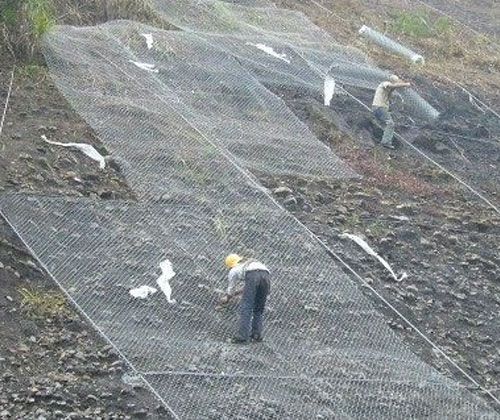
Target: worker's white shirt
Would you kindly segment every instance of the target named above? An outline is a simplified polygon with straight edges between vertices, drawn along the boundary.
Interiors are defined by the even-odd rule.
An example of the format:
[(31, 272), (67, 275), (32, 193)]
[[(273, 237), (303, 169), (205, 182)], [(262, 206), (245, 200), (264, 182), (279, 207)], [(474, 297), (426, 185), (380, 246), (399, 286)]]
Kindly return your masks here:
[(235, 287), (237, 282), (243, 282), (245, 277), (246, 272), (252, 271), (263, 270), (269, 272), (269, 269), (265, 265), (258, 261), (253, 260), (251, 261), (245, 262), (237, 265), (230, 270), (228, 274), (228, 283), (227, 294), (231, 294)]
[(372, 107), (383, 107), (389, 109), (390, 97), (392, 93), (395, 88), (390, 81), (386, 81), (379, 84), (376, 90), (373, 100)]

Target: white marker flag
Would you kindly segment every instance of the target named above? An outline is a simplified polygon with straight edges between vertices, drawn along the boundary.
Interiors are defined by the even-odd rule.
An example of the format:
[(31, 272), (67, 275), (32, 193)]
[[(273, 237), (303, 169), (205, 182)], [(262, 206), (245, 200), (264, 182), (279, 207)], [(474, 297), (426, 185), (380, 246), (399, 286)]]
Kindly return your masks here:
[(344, 238), (349, 238), (355, 242), (369, 254), (373, 256), (378, 259), (381, 263), (391, 274), (396, 281), (401, 281), (407, 277), (407, 273), (404, 271), (400, 277), (397, 276), (389, 264), (379, 255), (360, 237), (352, 234), (345, 233), (340, 236)]
[(50, 144), (65, 147), (75, 148), (75, 149), (79, 150), (92, 159), (98, 162), (100, 169), (104, 169), (106, 164), (105, 159), (92, 145), (81, 143), (62, 143), (48, 140), (46, 136), (42, 134), (41, 138), (46, 142)]
[(173, 270), (171, 262), (168, 259), (161, 262), (160, 266), (162, 273), (157, 280), (157, 283), (159, 287), (165, 295), (167, 299), (168, 303), (172, 304), (176, 303), (176, 300), (171, 298), (172, 291), (171, 287), (169, 283), (170, 279), (174, 277), (176, 273)]

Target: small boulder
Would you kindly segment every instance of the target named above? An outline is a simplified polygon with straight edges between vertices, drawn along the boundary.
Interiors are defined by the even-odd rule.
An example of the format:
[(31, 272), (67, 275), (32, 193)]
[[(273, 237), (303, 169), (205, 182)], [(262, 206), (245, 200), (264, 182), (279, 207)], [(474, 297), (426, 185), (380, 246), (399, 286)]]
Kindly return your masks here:
[(285, 197), (292, 194), (293, 192), (290, 188), (283, 186), (276, 188), (273, 190), (273, 194), (280, 197)]

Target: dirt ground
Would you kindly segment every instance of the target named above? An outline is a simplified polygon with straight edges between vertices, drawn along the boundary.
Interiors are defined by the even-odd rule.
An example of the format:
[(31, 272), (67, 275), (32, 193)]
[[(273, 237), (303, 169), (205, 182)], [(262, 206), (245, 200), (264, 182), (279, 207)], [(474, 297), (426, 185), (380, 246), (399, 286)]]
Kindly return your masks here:
[[(376, 146), (366, 113), (361, 109), (343, 113), (353, 105), (339, 98), (335, 109), (324, 109), (321, 99), (308, 93), (277, 92), (320, 139), (365, 177), (361, 181), (333, 182), (259, 176), (263, 184), (271, 190), (284, 186), (290, 190), (275, 195), (283, 204), (360, 273), (362, 277), (481, 384), (500, 399), (500, 327), (497, 320), (500, 307), (500, 217), (451, 178), (403, 145), (390, 154)], [(4, 222), (0, 226), (0, 325), (0, 418), (108, 418), (165, 417), (157, 401), (146, 389), (123, 382), (127, 367), (70, 305), (65, 303), (58, 315), (39, 311), (45, 307), (28, 296), (62, 296), (58, 288), (36, 263)], [(120, 173), (120, 163), (111, 161), (102, 172), (94, 161), (73, 151), (46, 144), (40, 139), (43, 133), (51, 140), (91, 143), (106, 156), (106, 150), (87, 125), (71, 109), (57, 91), (42, 65), (22, 65), (18, 68), (4, 130), (0, 139), (0, 190), (87, 196), (100, 200), (135, 198)], [(494, 108), (500, 97), (499, 67), (492, 44), (485, 42), (492, 55), (467, 54), (477, 41), (469, 38), (457, 56), (443, 58), (452, 64), (444, 68), (441, 60), (418, 72), (396, 57), (374, 52), (372, 58), (406, 77), (421, 80), (418, 91), (435, 104), (445, 104), (447, 113), (437, 126), (415, 129), (401, 116), (398, 123), (409, 140), (479, 189), (498, 206), (500, 202), (498, 155), (499, 119), (494, 114), (476, 109), (462, 89), (442, 76), (447, 75)], [(376, 15), (363, 1), (317, 2), (335, 12), (337, 16), (294, 0), (282, 0), (277, 4), (304, 11), (319, 25), (335, 34), (341, 41), (351, 43), (362, 17), (379, 24), (388, 18), (386, 1), (377, 1)], [(387, 321), (422, 358), (470, 388), (471, 384), (367, 289), (366, 293), (387, 316)], [(399, 272), (406, 271), (409, 278), (396, 283), (378, 263), (340, 235), (344, 232), (361, 234)], [(495, 31), (495, 15), (479, 12), (485, 2), (476, 0), (476, 13), (466, 15), (476, 30)], [(12, 63), (8, 55), (0, 58), (0, 98), (5, 99)], [(432, 4), (464, 17), (464, 8), (449, 7), (457, 2), (433, 0)], [(419, 39), (415, 44), (432, 55), (436, 43)], [(358, 39), (353, 43), (368, 51)], [(366, 93), (354, 92), (367, 101)], [(484, 391), (474, 390), (486, 398)]]
[[(388, 154), (369, 147), (358, 146), (350, 139), (340, 137), (330, 121), (335, 121), (335, 116), (323, 119), (310, 117), (304, 120), (319, 137), (336, 144), (335, 150), (356, 169), (365, 176), (364, 180), (344, 183), (262, 177), (264, 185), (273, 191), (280, 187), (289, 188), (288, 194), (279, 193), (276, 197), (280, 201), (347, 262), (368, 282), (415, 325), (488, 389), (498, 390), (500, 359), (497, 349), (500, 339), (500, 330), (496, 319), (500, 303), (500, 261), (498, 257), (500, 226), (500, 218), (457, 185), (452, 178), (434, 173), (435, 169), (424, 162), (416, 163), (413, 154), (402, 151)], [(406, 324), (368, 291), (375, 304), (389, 317), (389, 326), (400, 331), (422, 358), (440, 369), (448, 372), (465, 385), (467, 380), (433, 353), (431, 348)], [(410, 276), (401, 282), (396, 282), (384, 268), (355, 245), (339, 236), (346, 232), (361, 235), (399, 272), (405, 271)], [(288, 102), (299, 116), (306, 109), (312, 116), (315, 109), (313, 97), (302, 102)]]
[[(41, 136), (45, 135), (49, 140), (63, 142), (88, 143), (93, 145), (102, 155), (107, 156), (106, 148), (98, 142), (92, 130), (68, 105), (58, 92), (48, 75), (46, 68), (37, 64), (33, 64), (17, 68), (9, 106), (9, 112), (2, 137), (2, 146), (0, 173), (0, 188), (25, 192), (41, 192), (54, 195), (95, 196), (112, 199), (131, 198), (132, 194), (121, 177), (117, 165), (112, 163), (107, 169), (101, 171), (97, 163), (85, 156), (68, 149), (46, 143)], [(5, 99), (10, 76), (9, 58), (4, 56), (1, 76), (2, 88), (1, 95)]]

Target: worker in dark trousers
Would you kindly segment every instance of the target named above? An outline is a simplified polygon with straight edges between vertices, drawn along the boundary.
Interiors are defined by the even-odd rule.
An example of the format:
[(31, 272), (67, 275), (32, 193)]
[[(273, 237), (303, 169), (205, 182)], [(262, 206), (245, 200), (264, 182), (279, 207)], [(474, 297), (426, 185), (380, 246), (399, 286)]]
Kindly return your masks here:
[(411, 86), (410, 82), (405, 82), (395, 75), (391, 75), (388, 80), (381, 82), (376, 89), (372, 105), (372, 112), (375, 117), (382, 125), (384, 131), (381, 143), (382, 146), (392, 149), (394, 149), (393, 141), (394, 131), (394, 121), (389, 109), (390, 105), (390, 101), (392, 94), (395, 90)]
[[(226, 266), (230, 269), (228, 276), (228, 286), (226, 294), (223, 296), (220, 303), (223, 305), (227, 303), (235, 296), (241, 294), (240, 309), (240, 317), (239, 326), (237, 334), (231, 341), (234, 343), (246, 343), (251, 339), (258, 342), (263, 341), (263, 316), (268, 295), (270, 291), (270, 273), (267, 267), (259, 261), (251, 259), (245, 260), (237, 254), (231, 254), (226, 257), (225, 262)], [(237, 290), (237, 283), (243, 283), (243, 290)]]

